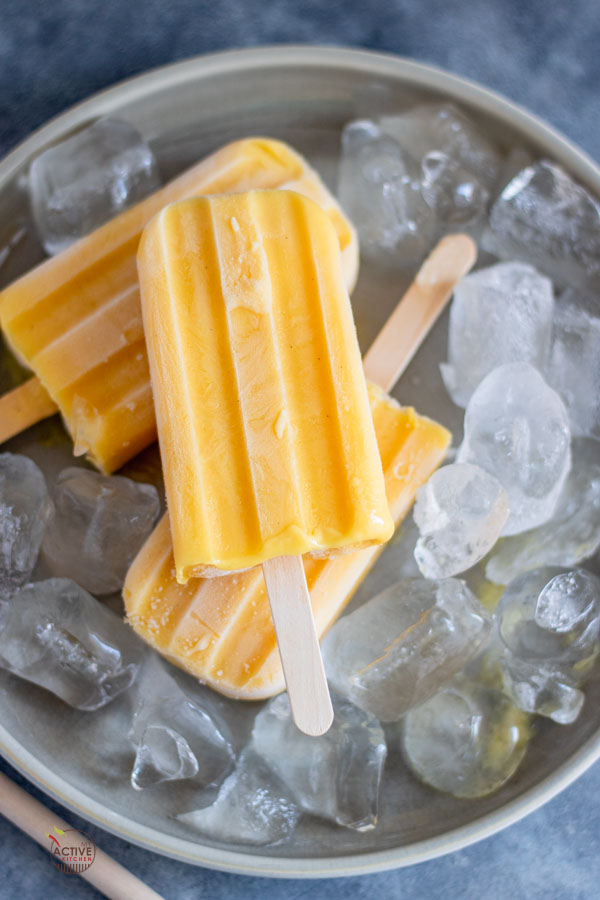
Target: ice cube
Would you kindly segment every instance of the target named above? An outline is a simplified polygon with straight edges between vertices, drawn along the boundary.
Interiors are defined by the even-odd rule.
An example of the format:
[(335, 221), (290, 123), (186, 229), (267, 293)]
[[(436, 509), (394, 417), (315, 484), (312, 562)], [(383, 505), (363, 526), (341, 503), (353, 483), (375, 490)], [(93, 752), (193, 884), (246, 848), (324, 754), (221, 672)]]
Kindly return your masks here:
[[(503, 642), (516, 655), (525, 660), (552, 660), (569, 668), (576, 663), (579, 670), (595, 657), (600, 630), (600, 579), (582, 569), (575, 569), (564, 572), (552, 567), (543, 567), (524, 574), (511, 582), (502, 595), (496, 613)], [(563, 616), (567, 617), (568, 627), (552, 627), (549, 609), (556, 615), (557, 605), (562, 605)]]
[(178, 815), (177, 820), (212, 839), (224, 841), (228, 844), (235, 842), (259, 846), (278, 844), (290, 836), (294, 830), (300, 817), (300, 811), (292, 799), (288, 790), (261, 758), (250, 748), (246, 748), (241, 754), (234, 772), (225, 780), (214, 803), (207, 807)]
[(362, 708), (384, 721), (395, 721), (413, 706), (423, 702), (475, 657), (489, 636), (491, 628), (490, 617), (461, 580), (427, 581), (423, 579), (407, 579), (392, 586), (335, 624), (323, 641), (322, 650), (328, 676), (334, 688)]
[(543, 588), (538, 597), (534, 613), (534, 621), (540, 628), (560, 634), (566, 634), (568, 653), (572, 654), (574, 646), (578, 645), (577, 654), (579, 662), (579, 639), (585, 632), (586, 640), (591, 640), (590, 626), (593, 625), (594, 641), (600, 633), (600, 579), (582, 569), (576, 569), (556, 576)]
[(569, 413), (571, 430), (574, 435), (600, 438), (600, 318), (591, 315), (572, 301), (574, 295), (570, 294), (562, 296), (555, 315), (552, 352), (547, 374), (548, 382), (561, 396)]
[(441, 365), (442, 377), (455, 404), (465, 407), (473, 392), (484, 378), (496, 367), (511, 362), (528, 362), (543, 371), (548, 363), (551, 342), (554, 305), (552, 283), (532, 267), (521, 263), (502, 263), (478, 271), (463, 278), (456, 288), (450, 312), (448, 363)]
[(287, 787), (298, 806), (305, 811), (359, 831), (374, 829), (377, 822), (380, 783), (387, 750), (384, 732), (376, 719), (344, 698), (333, 694), (334, 720), (331, 729), (323, 736), (316, 738), (303, 735), (294, 724), (286, 694), (272, 700), (256, 717), (251, 746), (265, 761)]
[(510, 149), (501, 166), (500, 172), (496, 186), (492, 196), (495, 201), (504, 189), (515, 177), (521, 171), (535, 162), (535, 159), (530, 152), (522, 147), (517, 146)]
[(549, 718), (559, 724), (571, 724), (579, 717), (585, 698), (584, 693), (566, 678), (561, 670), (538, 661), (534, 663), (523, 660), (507, 652), (501, 659), (501, 669), (503, 677), (503, 689), (519, 709)]
[(509, 514), (508, 496), (496, 478), (478, 467), (467, 463), (448, 465), (436, 471), (424, 486), (419, 489), (414, 510), (414, 517), (421, 534), (415, 549), (415, 558), (423, 575), (427, 578), (440, 579), (452, 576), (468, 569), (486, 555), (496, 542)]
[(421, 195), (419, 183), (407, 171), (405, 157), (399, 145), (392, 139), (384, 135), (376, 124), (369, 120), (359, 120), (348, 124), (343, 131), (338, 190), (340, 202), (356, 226), (363, 246), (368, 251), (393, 251), (395, 258), (402, 262), (418, 260), (424, 256), (433, 237), (434, 215)]
[(519, 259), (532, 263), (559, 283), (566, 286), (576, 284), (600, 287), (600, 206), (585, 188), (575, 182), (563, 169), (546, 160), (542, 160), (520, 171), (505, 188), (492, 207), (490, 215), (490, 227), (484, 237), (483, 248), (503, 259)]
[(460, 676), (422, 705), (408, 712), (403, 724), (403, 744), (406, 761), (417, 776), (432, 787), (460, 798), (472, 798), (485, 796), (498, 789), (514, 774), (525, 754), (529, 737), (528, 716), (519, 710), (500, 692)]
[(505, 647), (500, 659), (505, 691), (521, 709), (548, 717), (562, 724), (573, 722), (580, 712), (584, 697), (579, 689), (589, 674), (600, 650), (600, 579), (582, 569), (560, 572), (550, 568), (541, 568), (525, 574), (510, 584), (502, 596), (496, 612), (500, 636)]
[(44, 537), (42, 549), (43, 557), (54, 575), (72, 578), (93, 594), (107, 594), (121, 589), (128, 569), (135, 555), (151, 531), (160, 511), (158, 492), (152, 485), (139, 483), (121, 476), (107, 476), (82, 468), (70, 467), (60, 472), (52, 489), (54, 515)]
[(120, 618), (72, 581), (65, 579), (50, 579), (25, 586), (6, 603), (0, 606), (0, 665), (16, 675), (51, 691), (71, 706), (84, 710), (95, 710), (105, 705), (129, 687), (137, 675), (142, 656), (142, 645), (132, 631)]
[(406, 153), (415, 160), (421, 161), (432, 151), (441, 152), (477, 178), (481, 185), (489, 190), (493, 188), (499, 178), (501, 163), (500, 155), (469, 118), (453, 104), (434, 104), (418, 105), (402, 114), (381, 117), (378, 121), (382, 131), (396, 140)]
[(192, 778), (195, 784), (203, 787), (218, 784), (233, 766), (234, 753), (228, 729), (211, 700), (209, 691), (196, 684), (191, 679), (187, 690), (182, 689), (155, 653), (149, 653), (144, 662), (141, 674), (136, 683), (138, 702), (129, 736), (136, 753), (131, 779), (134, 789), (143, 789), (161, 782)]
[(134, 127), (127, 122), (112, 118), (102, 118), (63, 141), (49, 148), (33, 160), (29, 173), (30, 198), (34, 220), (42, 243), (49, 254), (58, 253), (158, 188), (160, 183), (156, 160), (148, 145)]
[(500, 584), (507, 584), (523, 572), (543, 566), (574, 566), (595, 554), (600, 547), (600, 464), (579, 459), (576, 441), (573, 466), (561, 493), (553, 517), (546, 524), (520, 535), (504, 539), (486, 565), (486, 577)]
[(434, 211), (439, 222), (449, 226), (466, 226), (483, 219), (489, 198), (489, 193), (473, 175), (445, 153), (438, 151), (431, 151), (422, 159), (421, 193), (428, 206)]
[(0, 457), (0, 600), (7, 598), (29, 579), (37, 559), (50, 510), (50, 504), (43, 474), (35, 463), (27, 457), (10, 453), (2, 453)]
[(552, 517), (561, 491), (569, 472), (571, 463), (568, 414), (558, 394), (547, 385), (537, 370), (527, 363), (510, 363), (497, 368), (487, 375), (472, 395), (466, 410), (464, 439), (457, 456), (457, 462), (469, 462), (480, 466), (498, 479), (507, 492), (510, 505), (510, 514), (502, 533), (506, 535), (517, 534), (545, 523)]

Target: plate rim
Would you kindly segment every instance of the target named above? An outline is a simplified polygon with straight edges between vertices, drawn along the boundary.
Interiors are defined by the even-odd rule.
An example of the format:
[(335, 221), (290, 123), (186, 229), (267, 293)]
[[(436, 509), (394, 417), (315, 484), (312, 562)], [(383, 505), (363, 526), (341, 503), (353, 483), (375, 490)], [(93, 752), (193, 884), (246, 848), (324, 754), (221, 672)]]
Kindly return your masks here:
[[(281, 44), (204, 54), (155, 68), (112, 85), (60, 113), (21, 141), (0, 162), (0, 187), (33, 154), (92, 117), (111, 112), (114, 103), (130, 102), (159, 88), (164, 89), (185, 83), (198, 74), (207, 77), (255, 69), (297, 66), (356, 70), (395, 77), (407, 83), (444, 93), (460, 103), (470, 105), (518, 129), (534, 142), (543, 143), (551, 155), (561, 160), (584, 183), (600, 194), (600, 167), (584, 151), (542, 119), (495, 91), (439, 67), (397, 55), (341, 46)], [(497, 833), (542, 806), (571, 784), (600, 758), (600, 729), (546, 779), (491, 813), (437, 836), (398, 847), (356, 855), (298, 858), (253, 854), (214, 847), (168, 835), (116, 813), (56, 775), (19, 742), (0, 723), (0, 754), (29, 781), (73, 812), (122, 839), (170, 858), (222, 871), (253, 876), (303, 879), (363, 875), (411, 865), (450, 853)]]

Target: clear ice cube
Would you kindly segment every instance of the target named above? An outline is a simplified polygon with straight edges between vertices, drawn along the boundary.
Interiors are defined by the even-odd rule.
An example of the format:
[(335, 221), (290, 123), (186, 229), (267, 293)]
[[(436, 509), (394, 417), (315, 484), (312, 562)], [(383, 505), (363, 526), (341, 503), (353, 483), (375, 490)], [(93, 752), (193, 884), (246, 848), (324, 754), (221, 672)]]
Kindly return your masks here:
[(393, 721), (405, 714), (408, 709), (426, 700), (476, 656), (490, 635), (491, 627), (490, 617), (461, 580), (428, 581), (423, 579), (407, 579), (392, 586), (335, 624), (323, 640), (322, 648), (327, 674), (334, 688), (357, 705), (384, 721)]
[(526, 362), (543, 371), (548, 361), (551, 343), (554, 306), (553, 288), (550, 280), (528, 265), (520, 263), (501, 263), (465, 276), (456, 287), (450, 311), (448, 362), (441, 365), (442, 377), (455, 404), (465, 407), (474, 391), (486, 375), (500, 365), (513, 362)]
[(551, 357), (547, 373), (548, 382), (559, 394), (568, 409), (572, 433), (578, 436), (586, 436), (600, 439), (600, 318), (589, 314), (586, 310), (570, 301), (573, 294), (562, 295), (556, 312)]
[(148, 145), (134, 127), (127, 122), (112, 118), (102, 118), (63, 141), (46, 150), (33, 160), (29, 173), (30, 200), (34, 219), (41, 242), (49, 254), (58, 253), (157, 189), (160, 185), (157, 163)]
[(431, 151), (422, 159), (421, 193), (426, 203), (434, 212), (439, 222), (446, 226), (468, 226), (484, 218), (490, 193), (473, 175), (445, 153), (438, 151)]
[(537, 370), (527, 363), (510, 363), (498, 367), (485, 377), (470, 399), (465, 414), (464, 440), (458, 452), (457, 461), (476, 464), (497, 478), (509, 496), (510, 514), (502, 533), (506, 535), (517, 534), (543, 524), (551, 518), (571, 466), (570, 437), (568, 414), (558, 394), (549, 387)]
[(464, 113), (452, 104), (434, 104), (417, 106), (401, 114), (381, 117), (378, 122), (383, 132), (394, 138), (411, 158), (420, 162), (432, 151), (442, 152), (474, 176), (485, 189), (491, 190), (497, 182), (501, 169), (501, 158), (497, 151), (476, 126)]
[(414, 510), (414, 517), (421, 533), (414, 552), (421, 572), (426, 578), (439, 579), (446, 578), (467, 570), (486, 555), (496, 542), (509, 515), (509, 505), (507, 493), (494, 476), (476, 466), (466, 463), (447, 465), (436, 471), (428, 481), (419, 489)]
[(28, 580), (36, 563), (50, 511), (50, 504), (44, 476), (36, 464), (28, 457), (4, 452), (0, 457), (0, 600), (8, 598)]
[(486, 250), (503, 259), (520, 259), (531, 263), (546, 273), (561, 285), (600, 286), (600, 206), (587, 190), (576, 182), (560, 167), (545, 159), (526, 167), (513, 178), (493, 205), (490, 214), (489, 227), (484, 236), (483, 245)]
[(496, 613), (500, 638), (504, 646), (500, 659), (505, 691), (521, 709), (549, 717), (562, 724), (573, 722), (581, 710), (584, 698), (580, 688), (588, 676), (600, 650), (600, 579), (581, 568), (565, 572), (546, 567), (529, 572), (514, 580), (502, 595)]
[(54, 515), (45, 533), (42, 549), (43, 556), (53, 575), (72, 578), (93, 594), (107, 594), (121, 589), (128, 569), (137, 552), (150, 533), (160, 511), (160, 503), (157, 490), (152, 485), (139, 483), (121, 476), (107, 476), (82, 468), (70, 467), (60, 472), (52, 488)]
[(266, 762), (291, 792), (296, 804), (305, 811), (359, 831), (374, 829), (377, 822), (380, 784), (387, 751), (384, 732), (376, 718), (334, 692), (332, 699), (334, 710), (334, 721), (329, 731), (321, 737), (309, 737), (298, 730), (292, 719), (288, 698), (285, 694), (275, 698), (259, 713), (255, 721), (251, 746)]
[(347, 125), (342, 136), (342, 148), (339, 173), (338, 193), (341, 204), (356, 226), (363, 246), (368, 251), (394, 252), (394, 258), (406, 263), (418, 260), (424, 256), (433, 237), (434, 221), (433, 213), (422, 197), (418, 181), (407, 171), (405, 156), (396, 141), (384, 135), (376, 124), (369, 120), (358, 120)]
[(137, 675), (142, 656), (142, 646), (133, 632), (120, 618), (72, 581), (65, 579), (50, 579), (25, 586), (8, 601), (0, 606), (0, 666), (16, 675), (51, 691), (71, 706), (88, 711), (97, 709), (107, 704), (130, 686)]
[(273, 845), (282, 842), (292, 834), (299, 820), (300, 812), (287, 789), (262, 759), (249, 747), (242, 752), (234, 771), (224, 782), (214, 803), (207, 807), (178, 815), (178, 821), (213, 839), (229, 843), (234, 842), (258, 846)]
[(564, 674), (562, 670), (538, 660), (534, 662), (523, 660), (508, 651), (499, 659), (503, 678), (503, 689), (519, 709), (549, 718), (559, 724), (570, 724), (577, 719), (582, 709), (585, 698), (584, 694), (569, 677)]
[(561, 493), (553, 517), (546, 524), (525, 533), (502, 540), (485, 568), (488, 579), (500, 584), (507, 584), (523, 572), (545, 566), (574, 566), (593, 556), (600, 548), (600, 463), (589, 462), (578, 457), (576, 441), (573, 466)]
[(195, 784), (204, 787), (218, 784), (227, 775), (233, 764), (234, 753), (228, 729), (211, 700), (209, 691), (191, 681), (187, 690), (183, 689), (154, 653), (149, 653), (144, 662), (141, 674), (136, 683), (138, 701), (129, 737), (136, 754), (131, 777), (131, 785), (138, 790), (166, 781), (193, 779)]
[(530, 734), (527, 716), (513, 705), (510, 700), (500, 692), (460, 676), (422, 705), (409, 711), (403, 723), (403, 745), (405, 757), (410, 767), (420, 779), (438, 790), (449, 793), (459, 798), (473, 798), (485, 796), (498, 789), (514, 774), (525, 754)]

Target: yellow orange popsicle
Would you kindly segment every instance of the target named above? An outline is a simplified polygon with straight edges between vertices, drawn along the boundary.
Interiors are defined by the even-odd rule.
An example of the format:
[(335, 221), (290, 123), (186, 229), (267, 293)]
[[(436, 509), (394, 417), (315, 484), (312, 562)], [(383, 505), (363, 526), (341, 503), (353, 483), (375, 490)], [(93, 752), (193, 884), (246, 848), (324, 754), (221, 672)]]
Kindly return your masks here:
[(149, 358), (177, 576), (180, 584), (212, 567), (239, 571), (277, 557), (385, 542), (393, 530), (357, 340), (341, 264), (338, 239), (330, 218), (314, 201), (291, 191), (255, 191), (181, 201), (162, 210), (145, 229), (140, 243), (138, 261), (144, 328)]
[[(282, 142), (263, 138), (249, 138), (227, 145), (143, 201), (13, 283), (0, 294), (0, 326), (13, 353), (36, 374), (59, 410), (74, 441), (76, 455), (85, 453), (103, 472), (113, 472), (155, 439), (156, 429), (147, 358), (142, 326), (135, 258), (142, 228), (165, 204), (194, 195), (247, 190), (251, 188), (283, 188), (290, 187), (311, 197), (326, 209), (337, 231), (347, 285), (351, 288), (357, 276), (358, 248), (355, 231), (317, 175), (300, 155)], [(15, 398), (17, 404), (40, 395), (40, 386)], [(46, 398), (39, 407), (38, 418), (52, 413), (52, 403)], [(30, 423), (27, 415), (20, 420), (22, 429)], [(6, 431), (5, 439), (16, 431)]]
[[(284, 690), (284, 681), (261, 568), (219, 578), (189, 580), (186, 585), (179, 585), (174, 576), (174, 563), (168, 519), (166, 515), (139, 553), (128, 574), (124, 589), (125, 606), (129, 623), (144, 640), (172, 662), (222, 693), (239, 699), (254, 700), (271, 696)], [(450, 440), (450, 433), (438, 424), (398, 404), (374, 385), (369, 385), (370, 403), (385, 476), (387, 498), (396, 524), (404, 517), (413, 503), (416, 492), (443, 460)], [(321, 636), (339, 615), (381, 552), (381, 545), (326, 559), (303, 558), (317, 632)]]

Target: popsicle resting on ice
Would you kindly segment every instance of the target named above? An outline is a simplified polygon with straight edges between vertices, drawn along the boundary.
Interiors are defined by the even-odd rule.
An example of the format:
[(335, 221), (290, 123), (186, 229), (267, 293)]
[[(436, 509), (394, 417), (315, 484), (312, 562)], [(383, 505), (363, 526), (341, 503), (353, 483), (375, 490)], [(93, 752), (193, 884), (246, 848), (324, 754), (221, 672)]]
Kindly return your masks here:
[(248, 190), (252, 188), (292, 188), (311, 197), (326, 210), (337, 232), (346, 281), (350, 290), (357, 278), (358, 248), (355, 231), (317, 174), (300, 155), (282, 142), (263, 138), (248, 138), (228, 144), (161, 189), (50, 260), (46, 261), (0, 292), (0, 326), (12, 351), (40, 380), (36, 383), (31, 381), (0, 399), (0, 443), (58, 409), (74, 441), (76, 455), (85, 454), (104, 472), (111, 473), (157, 438), (140, 306), (135, 257), (141, 232), (148, 221), (168, 203), (196, 195)]
[[(125, 582), (124, 597), (128, 620), (139, 635), (165, 657), (217, 691), (239, 699), (254, 700), (272, 696), (284, 689), (284, 680), (262, 572), (259, 567), (218, 578), (195, 578), (180, 586), (176, 580), (168, 516), (164, 517), (134, 561)], [(425, 262), (402, 301), (364, 359), (371, 377), (377, 376), (383, 386), (391, 387), (447, 302), (457, 281), (471, 268), (476, 257), (473, 241), (460, 234), (443, 239)], [(371, 410), (384, 472), (387, 497), (394, 521), (398, 523), (411, 507), (417, 490), (443, 460), (451, 437), (446, 429), (409, 408), (401, 407), (372, 382), (368, 387)], [(374, 546), (329, 558), (303, 557), (317, 633), (321, 636), (336, 619), (377, 558), (383, 547)], [(403, 341), (407, 331), (412, 335), (410, 343)]]
[(143, 315), (178, 582), (183, 583), (210, 568), (234, 571), (257, 565), (275, 557), (383, 543), (393, 531), (351, 309), (343, 277), (337, 236), (329, 218), (316, 203), (292, 191), (256, 191), (181, 201), (162, 210), (145, 229), (140, 245), (138, 260)]
[(262, 564), (294, 720), (300, 729), (314, 735), (328, 730), (333, 716), (300, 553), (383, 543), (393, 530), (335, 228), (325, 212), (314, 201), (292, 191), (253, 191), (181, 201), (162, 210), (145, 228), (137, 255), (142, 311), (178, 582), (182, 583), (210, 568), (233, 571)]

